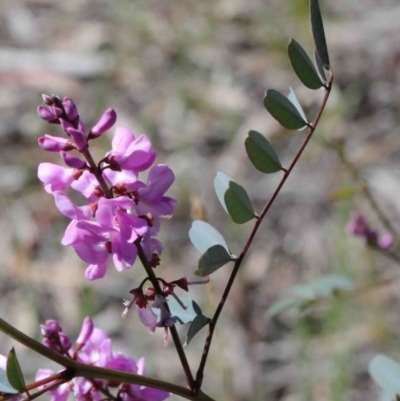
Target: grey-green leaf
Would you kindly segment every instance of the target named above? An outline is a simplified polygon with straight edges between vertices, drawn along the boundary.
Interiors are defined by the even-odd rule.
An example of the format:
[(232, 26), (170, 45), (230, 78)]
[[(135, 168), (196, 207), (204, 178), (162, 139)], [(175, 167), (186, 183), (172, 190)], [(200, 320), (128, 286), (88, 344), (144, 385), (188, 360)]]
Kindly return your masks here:
[(199, 260), (198, 265), (198, 269), (194, 273), (199, 276), (203, 277), (207, 276), (211, 274), (226, 264), (234, 259), (227, 251), (223, 246), (219, 245), (215, 245), (210, 248), (203, 254)]
[(322, 18), (319, 6), (318, 0), (310, 0), (310, 15), (312, 32), (314, 40), (315, 45), (319, 56), (323, 65), (326, 69), (330, 69), (330, 62), (326, 42), (323, 24)]
[(229, 182), (229, 187), (225, 194), (224, 198), (227, 209), (233, 221), (238, 224), (242, 224), (247, 222), (253, 219), (256, 215), (253, 208), (250, 200), (247, 193), (243, 187), (233, 181)]
[(9, 353), (7, 359), (7, 369), (6, 367), (7, 378), (12, 387), (16, 388), (20, 392), (26, 391), (26, 387), (24, 379), (20, 365), (16, 355), (15, 349), (13, 347)]
[(293, 288), (293, 294), (298, 297), (311, 300), (314, 299), (325, 298), (333, 296), (336, 293), (342, 291), (349, 291), (354, 288), (354, 284), (352, 280), (345, 276), (341, 275), (326, 275), (305, 284), (297, 285)]
[(208, 250), (211, 247), (218, 244), (225, 248), (227, 252), (229, 252), (228, 247), (222, 235), (212, 226), (208, 223), (200, 220), (197, 220), (192, 223), (192, 227), (189, 231), (189, 236), (191, 241), (198, 251), (202, 254)]
[(229, 187), (229, 182), (234, 181), (231, 177), (226, 174), (222, 172), (218, 172), (214, 180), (214, 188), (219, 201), (226, 212), (229, 213), (226, 206), (224, 196)]
[(13, 394), (17, 394), (18, 392), (19, 391), (12, 387), (7, 378), (7, 374), (5, 370), (0, 369), (0, 392), (2, 393)]
[(314, 57), (315, 63), (317, 67), (318, 72), (320, 77), (324, 82), (325, 84), (327, 81), (325, 71), (318, 53), (316, 49), (315, 49), (314, 53)]
[(300, 309), (310, 302), (309, 300), (299, 299), (293, 298), (289, 298), (287, 299), (283, 299), (278, 301), (271, 305), (271, 306), (267, 311), (267, 316), (270, 317), (274, 317), (284, 312), (289, 309), (294, 308), (296, 307)]
[(191, 324), (188, 331), (186, 339), (184, 345), (185, 346), (189, 345), (190, 342), (197, 333), (204, 327), (210, 323), (211, 319), (208, 318), (201, 314), (200, 314), (195, 317), (195, 318)]
[(291, 130), (297, 130), (302, 128), (308, 124), (303, 119), (298, 111), (291, 101), (286, 97), (277, 91), (272, 89), (268, 90), (265, 98), (264, 99), (264, 105), (273, 117), (284, 127)]
[(395, 395), (400, 395), (400, 364), (391, 359), (384, 355), (379, 354), (375, 356), (372, 360), (369, 365), (369, 372), (374, 381), (376, 382), (391, 399), (395, 399)]
[(276, 153), (274, 149), (267, 139), (261, 134), (256, 131), (251, 130), (248, 135), (245, 141), (245, 146), (247, 154), (254, 167), (260, 171), (267, 174), (276, 172), (282, 170), (282, 166)]
[(288, 54), (293, 68), (296, 74), (305, 86), (311, 89), (318, 89), (323, 85), (314, 66), (311, 60), (305, 51), (298, 42), (293, 39), (291, 39), (288, 46)]
[[(201, 310), (197, 303), (193, 300), (189, 298), (185, 297), (179, 297), (180, 300), (186, 308), (185, 309), (179, 304), (175, 298), (169, 296), (168, 301), (168, 306), (170, 310), (172, 316), (176, 317), (176, 324), (184, 324), (192, 322), (199, 313), (201, 314)], [(160, 317), (160, 308), (152, 308), (153, 312), (156, 313), (157, 317)]]

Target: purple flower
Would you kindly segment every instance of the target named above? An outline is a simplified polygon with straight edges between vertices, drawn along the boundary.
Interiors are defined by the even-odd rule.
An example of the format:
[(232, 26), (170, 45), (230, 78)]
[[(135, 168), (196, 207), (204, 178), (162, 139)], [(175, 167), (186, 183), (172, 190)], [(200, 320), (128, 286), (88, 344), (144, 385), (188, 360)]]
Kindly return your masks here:
[[(112, 341), (103, 330), (93, 327), (93, 321), (88, 317), (84, 319), (81, 332), (77, 341), (77, 347), (75, 351), (70, 351), (70, 356), (80, 362), (88, 365), (102, 367), (140, 375), (145, 375), (144, 359), (142, 358), (136, 363), (133, 359), (119, 352), (112, 351)], [(70, 393), (73, 392), (77, 400), (86, 401), (99, 401), (105, 398), (102, 389), (107, 393), (116, 388), (119, 399), (126, 401), (162, 401), (169, 397), (169, 393), (160, 390), (152, 389), (138, 385), (133, 385), (112, 381), (110, 382), (97, 379), (93, 382), (81, 377), (78, 377), (54, 389), (48, 391), (47, 394), (52, 396), (52, 401), (65, 401)], [(41, 380), (53, 375), (53, 371), (40, 369), (36, 375), (36, 380)], [(45, 324), (46, 332), (56, 332), (61, 329), (57, 323), (53, 321)]]
[[(38, 107), (40, 117), (52, 123), (59, 123), (67, 138), (58, 138), (46, 135), (38, 141), (45, 150), (59, 151), (67, 168), (50, 163), (39, 164), (38, 177), (43, 183), (46, 191), (54, 196), (56, 205), (62, 214), (71, 219), (62, 240), (63, 245), (72, 246), (79, 257), (89, 265), (84, 275), (90, 280), (99, 279), (105, 275), (108, 260), (110, 255), (117, 270), (121, 271), (132, 266), (138, 254), (137, 246), (140, 243), (150, 263), (155, 268), (159, 263), (162, 245), (155, 237), (159, 231), (159, 218), (170, 217), (174, 210), (175, 200), (164, 195), (175, 179), (172, 169), (162, 164), (150, 169), (146, 183), (137, 180), (139, 173), (150, 168), (154, 161), (156, 155), (147, 136), (143, 135), (137, 138), (126, 128), (117, 126), (112, 143), (112, 148), (97, 165), (89, 151), (88, 139), (95, 139), (115, 124), (116, 114), (113, 109), (107, 109), (87, 136), (75, 104), (70, 98), (66, 97), (62, 100), (55, 95), (49, 96), (45, 95), (43, 98), (48, 107)], [(66, 191), (79, 191), (87, 200), (87, 204), (82, 206), (74, 205)], [(81, 153), (80, 157), (69, 153), (73, 148)]]
[(364, 237), (365, 241), (369, 246), (374, 247), (381, 250), (385, 250), (390, 248), (393, 244), (393, 237), (390, 233), (378, 234), (377, 230), (371, 228), (364, 216), (358, 213), (352, 216), (349, 221), (347, 225), (347, 231), (351, 234), (358, 236)]
[(132, 132), (123, 127), (117, 127), (115, 133), (112, 143), (112, 150), (107, 153), (108, 158), (119, 165), (120, 169), (127, 170), (143, 171), (151, 166), (155, 159), (156, 154), (152, 151), (152, 147), (150, 142), (146, 135), (142, 135), (136, 139)]
[(39, 179), (43, 182), (45, 191), (49, 193), (53, 193), (55, 191), (59, 191), (68, 188), (74, 179), (74, 169), (70, 169), (50, 163), (39, 163), (38, 174)]

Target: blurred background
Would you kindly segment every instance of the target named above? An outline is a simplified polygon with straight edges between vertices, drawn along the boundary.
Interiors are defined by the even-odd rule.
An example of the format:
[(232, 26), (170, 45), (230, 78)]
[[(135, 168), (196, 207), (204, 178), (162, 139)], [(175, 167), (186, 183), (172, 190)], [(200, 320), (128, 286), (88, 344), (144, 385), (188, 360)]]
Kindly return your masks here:
[[(260, 211), (281, 178), (280, 173), (268, 176), (256, 171), (247, 158), (243, 143), (250, 129), (259, 130), (274, 145), (284, 166), (288, 166), (301, 144), (305, 133), (283, 130), (262, 105), (265, 90), (271, 87), (287, 94), (291, 85), (312, 121), (324, 93), (304, 88), (291, 68), (285, 47), (292, 36), (312, 55), (313, 47), (306, 0), (182, 0), (178, 1), (144, 0), (101, 1), (0, 0), (0, 316), (28, 334), (40, 339), (38, 324), (53, 318), (75, 339), (84, 316), (91, 315), (97, 326), (110, 333), (115, 348), (135, 358), (146, 356), (148, 375), (183, 384), (184, 378), (173, 345), (162, 346), (162, 332), (150, 336), (133, 311), (122, 320), (123, 301), (145, 276), (139, 263), (120, 274), (111, 265), (104, 279), (89, 283), (84, 277), (84, 265), (72, 251), (59, 244), (68, 221), (55, 209), (53, 198), (44, 192), (37, 178), (37, 165), (44, 161), (58, 162), (58, 156), (44, 152), (37, 145), (37, 138), (46, 133), (62, 133), (36, 117), (42, 93), (73, 97), (88, 128), (95, 123), (105, 109), (112, 106), (118, 113), (117, 125), (127, 126), (136, 134), (147, 133), (158, 153), (157, 163), (167, 163), (176, 174), (176, 182), (168, 194), (178, 200), (175, 216), (163, 225), (160, 236), (165, 248), (157, 273), (169, 281), (185, 276), (193, 280), (199, 254), (189, 242), (188, 233), (192, 220), (204, 215), (224, 235), (234, 254), (239, 254), (253, 223), (236, 226), (222, 209), (212, 188), (216, 171), (224, 171), (247, 189), (256, 210)], [(374, 354), (382, 351), (399, 360), (400, 333), (398, 267), (390, 259), (366, 248), (364, 242), (347, 234), (346, 225), (352, 212), (363, 212), (374, 227), (385, 230), (363, 194), (361, 180), (365, 180), (381, 208), (396, 229), (400, 229), (399, 205), (400, 183), (399, 165), (400, 49), (400, 3), (396, 0), (340, 0), (320, 1), (335, 80), (334, 88), (316, 135), (265, 220), (238, 277), (216, 333), (204, 381), (204, 391), (219, 400), (239, 401), (252, 400), (328, 401), (377, 399), (380, 393), (367, 374), (368, 363)], [(266, 309), (289, 293), (292, 286), (330, 274), (343, 274), (367, 290), (353, 296), (324, 302), (300, 313), (292, 311), (272, 319), (266, 316)], [(228, 264), (212, 276), (211, 284), (190, 289), (190, 294), (211, 317), (232, 268)], [(32, 378), (37, 368), (55, 367), (0, 333), (0, 353), (5, 354), (15, 345), (26, 374)], [(192, 368), (196, 369), (206, 333), (204, 329), (186, 349)], [(113, 129), (92, 149), (98, 160), (108, 150)], [(188, 328), (179, 328), (183, 339)]]

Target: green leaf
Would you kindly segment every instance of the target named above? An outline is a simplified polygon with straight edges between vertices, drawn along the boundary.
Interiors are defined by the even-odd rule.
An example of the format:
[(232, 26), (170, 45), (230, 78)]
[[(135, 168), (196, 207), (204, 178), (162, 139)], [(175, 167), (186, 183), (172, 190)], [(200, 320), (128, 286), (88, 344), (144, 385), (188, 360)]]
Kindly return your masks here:
[(310, 9), (311, 27), (315, 45), (319, 56), (323, 65), (326, 69), (330, 69), (330, 64), (327, 46), (325, 36), (322, 18), (319, 6), (318, 0), (310, 0)]
[(288, 53), (290, 61), (295, 72), (303, 84), (307, 87), (311, 89), (318, 89), (323, 85), (314, 66), (307, 54), (298, 42), (293, 39), (291, 39), (288, 46)]
[[(171, 297), (168, 300), (168, 306), (170, 310), (172, 316), (176, 317), (176, 324), (184, 324), (189, 323), (193, 321), (197, 315), (201, 314), (201, 310), (198, 304), (193, 300), (189, 298), (185, 297), (179, 297), (180, 300), (187, 309), (182, 308), (182, 307), (175, 298)], [(153, 312), (157, 315), (158, 319), (160, 316), (160, 308), (152, 308)]]
[(205, 222), (200, 220), (195, 220), (192, 224), (189, 234), (191, 241), (198, 251), (202, 254), (210, 248), (215, 245), (221, 245), (229, 253), (230, 253), (227, 245), (223, 237), (214, 227), (209, 224)]
[(234, 259), (227, 251), (223, 246), (219, 245), (215, 245), (210, 248), (203, 254), (199, 260), (198, 265), (198, 269), (194, 273), (199, 276), (203, 277), (207, 276), (211, 274), (226, 264)]
[(369, 365), (369, 372), (374, 381), (375, 381), (392, 400), (398, 393), (400, 396), (400, 364), (391, 359), (384, 355), (380, 354), (375, 356), (372, 360)]
[(282, 170), (282, 166), (274, 149), (266, 138), (261, 134), (256, 131), (250, 130), (248, 136), (245, 141), (245, 146), (247, 154), (254, 167), (260, 171), (267, 174), (276, 172)]
[(242, 224), (247, 222), (253, 219), (256, 215), (253, 208), (250, 200), (247, 193), (243, 187), (232, 181), (229, 184), (229, 189), (225, 193), (224, 198), (227, 209), (233, 221), (238, 224)]
[(249, 198), (244, 188), (237, 184), (231, 177), (224, 173), (218, 172), (214, 180), (214, 186), (218, 199), (225, 210), (231, 217), (233, 221), (239, 224), (242, 224), (250, 220), (256, 216)]
[(211, 319), (208, 318), (201, 314), (200, 314), (195, 317), (195, 318), (191, 324), (188, 331), (186, 339), (184, 345), (185, 346), (189, 345), (190, 342), (197, 333), (204, 327), (210, 323)]
[(341, 275), (326, 275), (310, 282), (305, 284), (297, 285), (293, 288), (294, 295), (301, 298), (310, 300), (315, 299), (331, 297), (336, 293), (342, 291), (348, 291), (354, 289), (354, 284), (352, 280), (345, 276)]
[(316, 49), (315, 49), (314, 53), (314, 57), (315, 63), (317, 67), (318, 72), (320, 77), (323, 81), (325, 84), (327, 81), (325, 71), (318, 53)]
[(17, 358), (16, 353), (13, 347), (8, 354), (6, 371), (8, 380), (12, 387), (16, 388), (20, 392), (26, 391), (26, 387), (23, 375)]
[(0, 392), (2, 393), (13, 394), (17, 394), (18, 392), (19, 391), (12, 387), (7, 378), (7, 372), (2, 369), (0, 369)]
[(271, 305), (269, 309), (267, 311), (267, 316), (270, 317), (274, 317), (284, 312), (289, 309), (297, 307), (297, 308), (301, 309), (303, 308), (311, 302), (309, 300), (290, 298), (288, 299), (283, 299), (278, 301)]
[(307, 125), (307, 122), (303, 119), (298, 111), (291, 101), (286, 97), (277, 91), (272, 89), (268, 90), (265, 98), (264, 99), (264, 105), (273, 117), (284, 127), (291, 130), (295, 130), (300, 129)]

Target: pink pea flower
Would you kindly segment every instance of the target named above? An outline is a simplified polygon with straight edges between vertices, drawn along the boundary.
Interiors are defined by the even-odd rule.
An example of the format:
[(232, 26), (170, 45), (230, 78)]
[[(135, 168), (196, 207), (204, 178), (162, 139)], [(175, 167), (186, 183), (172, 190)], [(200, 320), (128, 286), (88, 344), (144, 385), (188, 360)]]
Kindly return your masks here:
[[(49, 400), (52, 401), (66, 401), (71, 393), (72, 389), (72, 382), (68, 382), (62, 384), (56, 388), (48, 391), (45, 393), (52, 396), (53, 397)], [(56, 372), (53, 371), (48, 369), (39, 369), (36, 374), (35, 376), (35, 380), (38, 381), (42, 380), (46, 378), (55, 374)]]
[(154, 162), (156, 155), (152, 150), (151, 143), (146, 135), (142, 135), (136, 139), (132, 132), (123, 127), (117, 127), (112, 142), (112, 150), (106, 154), (110, 160), (117, 163), (122, 170), (130, 170), (143, 171), (150, 167), (153, 162)]
[[(70, 350), (70, 357), (82, 363), (94, 366), (102, 367), (140, 375), (145, 375), (145, 363), (144, 358), (139, 359), (138, 362), (122, 353), (113, 351), (112, 346), (112, 341), (103, 330), (94, 327), (91, 319), (88, 317), (83, 322), (82, 329), (77, 341), (77, 349), (74, 351)], [(96, 379), (96, 383), (81, 377), (76, 377), (69, 382), (46, 392), (52, 396), (51, 401), (66, 401), (69, 394), (73, 393), (77, 400), (94, 401), (100, 401), (106, 397), (100, 390), (110, 391), (116, 391), (119, 399), (126, 401), (162, 401), (169, 397), (169, 393), (159, 390), (153, 389), (138, 385), (131, 385), (124, 383), (104, 381), (100, 379)], [(36, 375), (36, 380), (40, 380), (53, 375), (54, 371), (40, 369)], [(53, 324), (54, 328), (60, 327), (56, 324)]]
[(134, 206), (139, 216), (140, 215), (144, 215), (150, 212), (153, 217), (169, 217), (173, 214), (174, 210), (175, 199), (164, 196), (165, 193), (173, 183), (175, 179), (175, 175), (169, 167), (165, 165), (158, 165), (151, 168), (146, 185), (140, 182), (133, 184), (132, 187), (137, 187), (137, 198), (138, 204)]
[(76, 169), (70, 169), (50, 163), (40, 163), (38, 169), (38, 178), (43, 182), (45, 191), (51, 194), (56, 191), (64, 190), (69, 187), (74, 180), (76, 175)]

